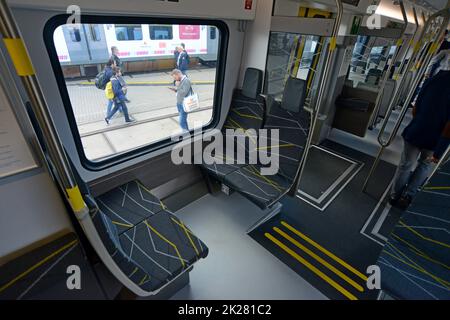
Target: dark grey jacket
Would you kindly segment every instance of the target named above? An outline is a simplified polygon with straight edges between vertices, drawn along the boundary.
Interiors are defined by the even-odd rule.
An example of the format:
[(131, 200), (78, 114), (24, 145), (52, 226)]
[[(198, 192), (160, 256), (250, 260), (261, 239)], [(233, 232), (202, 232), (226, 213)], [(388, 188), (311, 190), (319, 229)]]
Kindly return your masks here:
[(188, 77), (185, 76), (181, 82), (180, 83), (176, 90), (177, 94), (176, 96), (177, 98), (177, 104), (182, 104), (185, 97), (187, 97), (191, 92), (192, 88), (191, 83)]

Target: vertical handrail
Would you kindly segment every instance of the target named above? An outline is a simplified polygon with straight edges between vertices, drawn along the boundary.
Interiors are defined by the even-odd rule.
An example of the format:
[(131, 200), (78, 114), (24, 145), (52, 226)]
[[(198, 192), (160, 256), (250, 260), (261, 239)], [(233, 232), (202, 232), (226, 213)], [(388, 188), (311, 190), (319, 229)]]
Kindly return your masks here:
[[(45, 101), (44, 96), (40, 87), (19, 32), (14, 20), (11, 12), (5, 0), (0, 0), (0, 32), (16, 68), (17, 73), (22, 83), (30, 101), (31, 106), (43, 135), (50, 159), (56, 171), (57, 179), (60, 184), (64, 189), (67, 197), (75, 213), (84, 216), (87, 208), (84, 202), (69, 164), (68, 159)], [(17, 61), (17, 57), (14, 57), (12, 53), (19, 53), (21, 57), (22, 61)], [(18, 64), (22, 64), (26, 66), (25, 71), (19, 70)]]
[(311, 124), (306, 144), (304, 148), (303, 156), (292, 185), (289, 191), (289, 196), (295, 196), (299, 187), (299, 184), (305, 168), (306, 162), (312, 142), (313, 137), (320, 109), (325, 97), (325, 90), (327, 86), (329, 75), (331, 73), (332, 59), (332, 55), (336, 47), (336, 42), (343, 14), (343, 5), (341, 0), (335, 0), (337, 11), (331, 35), (331, 39), (328, 45), (328, 50), (325, 51), (325, 61), (321, 79), (322, 84), (319, 88), (314, 108), (312, 110)]
[(374, 127), (378, 118), (379, 110), (380, 109), (385, 86), (389, 77), (390, 72), (398, 56), (402, 42), (404, 36), (408, 25), (408, 20), (406, 12), (404, 5), (403, 0), (400, 0), (399, 3), (401, 10), (404, 22), (404, 26), (400, 37), (397, 41), (396, 45), (396, 49), (383, 77), (382, 81), (380, 85), (380, 89), (376, 99), (375, 106), (369, 121), (370, 127)]
[[(401, 73), (402, 78), (405, 76), (408, 71), (407, 67), (404, 69), (405, 64), (407, 59), (406, 58), (411, 49), (415, 47), (414, 43), (414, 39), (416, 39), (417, 34), (420, 28), (415, 7), (413, 5), (413, 11), (415, 23), (416, 25), (415, 30), (412, 37), (409, 42), (408, 46), (405, 51), (405, 54), (399, 67), (397, 74), (393, 76), (397, 81), (399, 76)], [(400, 94), (398, 95), (397, 99), (393, 100), (393, 105), (396, 107), (400, 98), (400, 96), (403, 91), (404, 86), (406, 82), (402, 81), (400, 81), (400, 82), (397, 88), (398, 88)], [(412, 52), (410, 59), (414, 57)], [(403, 74), (400, 70), (404, 70)]]
[[(396, 136), (406, 114), (415, 92), (420, 82), (431, 59), (438, 47), (438, 45), (443, 36), (449, 21), (449, 8), (437, 12), (430, 16), (425, 25), (421, 33), (420, 40), (421, 41), (432, 21), (440, 16), (444, 17), (436, 36), (434, 37), (435, 41), (428, 49), (423, 60), (420, 65), (418, 72), (409, 91), (406, 99), (399, 116), (389, 137), (385, 142), (382, 137), (383, 136), (391, 111), (392, 113), (394, 98), (389, 107), (389, 116), (387, 115), (378, 136), (378, 141), (381, 146), (362, 188), (363, 192), (366, 191), (368, 184), (378, 165), (385, 148), (389, 146)], [(413, 58), (408, 63), (408, 69), (409, 69)]]

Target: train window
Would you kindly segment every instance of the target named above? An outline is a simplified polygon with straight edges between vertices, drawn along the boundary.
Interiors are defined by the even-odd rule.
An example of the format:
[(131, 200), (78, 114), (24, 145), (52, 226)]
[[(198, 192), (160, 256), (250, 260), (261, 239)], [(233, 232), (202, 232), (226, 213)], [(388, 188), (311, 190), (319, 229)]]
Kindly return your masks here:
[(93, 25), (95, 24), (91, 25), (90, 26), (90, 30), (92, 41), (99, 41), (101, 40), (100, 29), (99, 25)]
[(121, 25), (117, 24), (116, 26), (115, 24), (116, 39), (119, 41), (123, 41), (142, 40), (143, 38), (142, 29), (141, 25)]
[(378, 89), (384, 72), (388, 62), (392, 58), (394, 51), (395, 53), (396, 46), (391, 44), (391, 40), (381, 38), (364, 36), (358, 36), (354, 47), (347, 79), (353, 82), (353, 87), (364, 87)]
[(319, 36), (294, 34), (295, 33), (271, 32), (269, 40), (269, 49), (267, 59), (265, 86), (265, 93), (269, 94), (281, 99), (286, 81), (290, 76), (306, 80), (308, 80), (314, 75), (319, 49), (321, 45)]
[(72, 28), (68, 28), (68, 33), (69, 31), (70, 38), (72, 42), (80, 42), (81, 40), (81, 38), (80, 29), (75, 27), (70, 27)]
[(216, 34), (217, 29), (215, 27), (211, 27), (213, 28), (210, 28), (210, 38), (211, 40), (215, 40), (217, 35)]
[(172, 40), (173, 38), (173, 29), (171, 25), (150, 25), (149, 28), (150, 35), (150, 39), (155, 40)]
[[(197, 25), (188, 20), (188, 24), (165, 24), (163, 18), (156, 20), (158, 24), (112, 24), (109, 17), (94, 17), (84, 16), (86, 22), (81, 25), (82, 30), (94, 30), (105, 37), (93, 47), (88, 43), (81, 48), (70, 43), (63, 35), (71, 26), (63, 24), (62, 20), (52, 28), (47, 39), (50, 55), (53, 61), (62, 96), (71, 127), (82, 159), (88, 168), (104, 167), (138, 154), (174, 143), (173, 137), (188, 131), (211, 128), (217, 125), (224, 72), (224, 49), (228, 35), (228, 30), (223, 22), (199, 20)], [(199, 108), (187, 114), (183, 108), (183, 97), (177, 95), (174, 91), (178, 86), (190, 86), (194, 91), (188, 91), (187, 95), (198, 94)], [(150, 30), (159, 40), (156, 45), (143, 39), (141, 30)], [(209, 40), (209, 29), (216, 29), (217, 41)], [(93, 70), (83, 67), (96, 65), (100, 73), (87, 74)], [(178, 29), (186, 32), (183, 39), (183, 34), (169, 31)], [(112, 68), (105, 66), (109, 61), (114, 61)], [(182, 73), (171, 74), (176, 67)], [(142, 22), (142, 19), (132, 18), (130, 20)], [(88, 36), (87, 41), (95, 41)]]

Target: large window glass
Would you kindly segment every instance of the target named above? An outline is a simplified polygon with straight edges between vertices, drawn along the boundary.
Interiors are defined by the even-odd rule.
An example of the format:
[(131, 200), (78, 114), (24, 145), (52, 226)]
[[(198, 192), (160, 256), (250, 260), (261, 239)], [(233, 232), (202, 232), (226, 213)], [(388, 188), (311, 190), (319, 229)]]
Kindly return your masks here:
[[(96, 24), (82, 24), (81, 29), (94, 31), (99, 37), (78, 37), (81, 44), (73, 45), (72, 26), (66, 25), (59, 26), (54, 31), (51, 46), (61, 65), (60, 85), (68, 112), (73, 119), (79, 140), (85, 156), (91, 162), (109, 161), (117, 155), (121, 157), (144, 146), (150, 149), (154, 147), (172, 143), (172, 138), (184, 132), (213, 125), (214, 106), (218, 106), (220, 85), (216, 80), (221, 78), (219, 71), (223, 67), (224, 61), (220, 61), (220, 48), (224, 29), (214, 25), (130, 24)], [(198, 108), (186, 114), (183, 104), (184, 97), (198, 96)], [(173, 77), (171, 71), (177, 67), (182, 73)], [(216, 33), (216, 39), (210, 39), (211, 29)], [(112, 66), (107, 66), (108, 61), (114, 62)], [(187, 93), (182, 96), (176, 90)]]
[(392, 44), (392, 40), (374, 37), (364, 36), (358, 36), (354, 47), (350, 66), (347, 79), (353, 82), (353, 87), (359, 87), (372, 88), (377, 91), (383, 75), (386, 70), (388, 61), (392, 58), (397, 46)]
[(321, 44), (319, 36), (305, 35), (301, 35), (292, 33), (278, 32), (271, 32), (269, 40), (269, 48), (266, 68), (265, 93), (273, 96), (280, 100), (288, 77), (296, 77), (307, 81), (309, 87), (312, 79), (316, 71), (316, 66), (320, 52)]

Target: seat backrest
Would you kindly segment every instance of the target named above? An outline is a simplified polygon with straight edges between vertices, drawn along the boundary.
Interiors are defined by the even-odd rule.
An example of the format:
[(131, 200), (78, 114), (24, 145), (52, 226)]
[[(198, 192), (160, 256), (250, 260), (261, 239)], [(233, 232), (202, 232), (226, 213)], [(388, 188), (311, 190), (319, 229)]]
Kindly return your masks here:
[(279, 173), (292, 182), (297, 172), (308, 137), (311, 119), (309, 112), (304, 109), (304, 105), (306, 96), (306, 88), (307, 84), (305, 80), (294, 78), (289, 78), (286, 84), (281, 102), (276, 101), (273, 97), (270, 100), (270, 108), (264, 128), (272, 130), (279, 129)]
[(262, 86), (262, 78), (263, 74), (261, 70), (251, 68), (247, 68), (242, 89), (236, 89), (233, 95), (233, 97), (228, 115), (224, 125), (224, 129), (241, 129), (245, 130), (252, 129), (260, 129), (263, 123), (266, 107), (264, 98), (260, 95)]
[(392, 79), (388, 79), (385, 84), (382, 95), (380, 105), (378, 117), (384, 117), (386, 114), (390, 103), (393, 97), (395, 91), (396, 85), (396, 81)]

